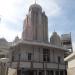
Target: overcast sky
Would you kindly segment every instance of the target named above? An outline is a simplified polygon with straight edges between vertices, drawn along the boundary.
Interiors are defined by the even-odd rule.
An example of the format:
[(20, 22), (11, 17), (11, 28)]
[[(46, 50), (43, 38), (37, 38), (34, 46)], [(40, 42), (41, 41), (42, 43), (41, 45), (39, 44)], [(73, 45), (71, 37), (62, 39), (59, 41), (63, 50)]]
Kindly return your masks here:
[[(37, 3), (41, 5), (43, 10), (44, 12), (45, 10), (45, 12), (48, 17), (48, 23), (49, 31), (49, 35), (51, 35), (54, 30), (55, 27), (55, 31), (60, 35), (64, 33), (70, 33), (71, 31), (72, 36), (73, 48), (75, 48), (75, 0), (37, 0)], [(35, 0), (0, 0), (0, 15), (1, 19), (0, 26), (0, 38), (4, 37), (5, 39), (6, 37), (7, 41), (13, 41), (15, 37), (15, 36), (19, 35), (17, 36), (21, 37), (21, 35), (23, 27), (23, 21), (25, 17), (28, 12), (28, 9), (31, 4), (35, 3)]]

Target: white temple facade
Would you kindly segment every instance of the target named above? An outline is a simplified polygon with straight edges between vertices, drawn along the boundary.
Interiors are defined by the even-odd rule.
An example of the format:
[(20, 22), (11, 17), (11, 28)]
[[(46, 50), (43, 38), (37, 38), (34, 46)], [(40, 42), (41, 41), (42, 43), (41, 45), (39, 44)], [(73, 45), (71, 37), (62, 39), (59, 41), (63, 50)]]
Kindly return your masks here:
[[(10, 70), (10, 72), (8, 68), (8, 75), (11, 73), (13, 73), (13, 74), (10, 75), (67, 75), (66, 68), (67, 70), (67, 63), (65, 63), (64, 58), (66, 54), (69, 50), (62, 45), (62, 41), (60, 36), (55, 32), (54, 31), (50, 39), (50, 43), (48, 40), (48, 19), (44, 11), (43, 13), (42, 10), (41, 6), (35, 3), (36, 4), (32, 4), (29, 8), (29, 11), (24, 21), (23, 26), (22, 38), (20, 40), (17, 36), (14, 41), (14, 43), (13, 41), (11, 46), (10, 44), (9, 53), (9, 61), (7, 65)], [(14, 73), (12, 72), (16, 72)]]

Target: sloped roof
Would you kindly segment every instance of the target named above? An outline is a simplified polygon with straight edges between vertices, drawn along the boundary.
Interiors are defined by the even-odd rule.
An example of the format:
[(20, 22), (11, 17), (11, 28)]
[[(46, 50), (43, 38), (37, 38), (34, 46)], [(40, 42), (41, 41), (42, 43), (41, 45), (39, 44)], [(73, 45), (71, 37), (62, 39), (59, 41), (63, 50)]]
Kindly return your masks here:
[(63, 60), (65, 61), (69, 61), (73, 59), (75, 59), (75, 52), (72, 53), (67, 57)]

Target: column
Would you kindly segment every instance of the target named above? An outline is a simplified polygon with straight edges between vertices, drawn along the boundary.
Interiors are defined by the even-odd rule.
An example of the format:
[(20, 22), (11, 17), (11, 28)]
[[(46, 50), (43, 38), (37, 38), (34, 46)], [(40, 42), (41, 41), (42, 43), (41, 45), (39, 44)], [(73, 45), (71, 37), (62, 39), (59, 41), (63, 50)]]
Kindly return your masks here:
[(33, 75), (37, 75), (37, 71), (33, 71)]
[(8, 69), (6, 65), (5, 67), (5, 75), (7, 75), (8, 71)]
[(37, 70), (37, 75), (39, 75), (39, 70)]
[(46, 73), (46, 70), (44, 70), (44, 75), (48, 75)]
[(53, 75), (56, 75), (55, 69), (53, 72)]
[(63, 70), (63, 75), (65, 75), (65, 70)]
[(60, 70), (59, 71), (58, 70), (59, 74), (60, 75)]

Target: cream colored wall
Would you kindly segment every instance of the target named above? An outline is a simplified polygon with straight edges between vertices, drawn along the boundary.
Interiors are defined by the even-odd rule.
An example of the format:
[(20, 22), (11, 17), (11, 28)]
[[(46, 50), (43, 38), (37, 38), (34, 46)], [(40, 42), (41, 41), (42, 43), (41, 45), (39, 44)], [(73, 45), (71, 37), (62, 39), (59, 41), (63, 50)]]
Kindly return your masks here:
[(8, 71), (8, 75), (17, 75), (17, 70), (15, 69), (9, 68)]
[(68, 67), (67, 71), (68, 75), (75, 75), (75, 58), (74, 58), (68, 61)]
[(43, 49), (38, 47), (34, 48), (34, 56), (33, 57), (34, 61), (37, 61), (40, 62), (38, 61), (42, 62), (43, 60)]
[[(15, 60), (13, 61), (13, 63), (12, 63), (12, 67), (14, 67), (14, 68), (17, 67), (18, 62), (16, 61), (19, 60), (19, 56), (18, 53), (20, 53), (21, 56), (20, 56), (20, 64), (21, 66), (20, 67), (23, 67), (23, 66), (27, 68), (30, 68), (31, 62), (30, 61), (28, 61), (28, 53), (32, 53), (32, 61), (33, 61), (33, 67), (37, 67), (37, 68), (39, 67), (42, 68), (42, 65), (41, 66), (37, 66), (44, 63), (42, 63), (43, 62), (43, 47), (35, 46), (33, 47), (33, 46), (29, 46), (29, 45), (28, 46), (26, 45), (21, 47), (21, 49), (20, 50), (15, 50), (15, 54), (13, 54), (14, 55), (14, 58)], [(56, 65), (57, 67), (54, 68), (58, 68), (58, 56), (60, 56), (61, 57), (61, 62), (59, 66), (61, 69), (65, 69), (65, 65), (63, 64), (62, 63), (64, 63), (64, 51), (61, 51), (62, 50), (54, 49), (54, 50), (52, 49), (51, 48), (49, 49), (50, 50), (50, 62), (48, 64), (53, 64)], [(48, 65), (48, 68), (50, 68), (51, 66)], [(53, 68), (54, 66), (52, 65)], [(28, 65), (27, 63), (29, 63)], [(19, 52), (19, 51), (21, 51)], [(16, 59), (18, 59), (16, 60)], [(26, 63), (26, 62), (28, 62)], [(15, 61), (15, 62), (14, 62)], [(37, 64), (37, 65), (36, 65)], [(36, 65), (36, 66), (35, 65)]]
[(75, 67), (73, 68), (71, 68), (67, 70), (67, 75), (75, 75)]
[(58, 56), (60, 56), (61, 60), (60, 58), (61, 63), (64, 63), (64, 51), (59, 50), (55, 49), (54, 52), (54, 62), (58, 63)]
[[(38, 61), (42, 62), (43, 60), (43, 49), (44, 48), (40, 47), (35, 46), (37, 47), (29, 46), (25, 46), (20, 48), (22, 49), (20, 50), (15, 50), (14, 54), (13, 52), (14, 58), (14, 59), (16, 62), (19, 58), (19, 53), (20, 53), (20, 61), (28, 61), (28, 53), (32, 53), (32, 60), (37, 62)], [(56, 49), (52, 50), (54, 49), (49, 49), (50, 51), (50, 62), (54, 62), (58, 63), (58, 56), (62, 57), (61, 58), (61, 63), (64, 63), (64, 51), (58, 50)], [(20, 51), (20, 52), (19, 52), (19, 51)]]
[(75, 67), (75, 59), (74, 59), (68, 62), (68, 68), (72, 68)]

